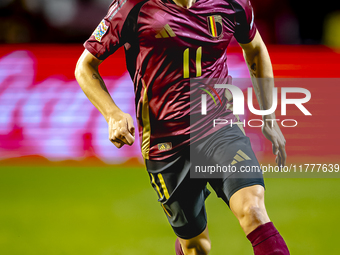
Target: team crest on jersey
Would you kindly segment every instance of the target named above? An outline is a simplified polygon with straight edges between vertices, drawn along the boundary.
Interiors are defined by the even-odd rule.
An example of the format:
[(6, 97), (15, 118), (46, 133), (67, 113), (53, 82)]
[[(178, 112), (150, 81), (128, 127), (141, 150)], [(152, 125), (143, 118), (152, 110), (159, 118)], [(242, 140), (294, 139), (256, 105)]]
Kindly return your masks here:
[(214, 38), (218, 37), (222, 34), (223, 30), (222, 17), (219, 15), (213, 15), (208, 17), (207, 16), (207, 20), (209, 31), (209, 32)]
[(105, 23), (105, 20), (102, 20), (100, 24), (98, 26), (93, 33), (94, 36), (97, 41), (101, 42), (102, 37), (105, 35), (108, 29), (108, 27)]

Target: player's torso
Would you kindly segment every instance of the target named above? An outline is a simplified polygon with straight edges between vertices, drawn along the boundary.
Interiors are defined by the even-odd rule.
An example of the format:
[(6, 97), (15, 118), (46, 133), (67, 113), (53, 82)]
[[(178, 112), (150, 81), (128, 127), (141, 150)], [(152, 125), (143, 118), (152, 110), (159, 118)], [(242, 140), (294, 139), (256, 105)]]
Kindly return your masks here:
[(136, 88), (137, 117), (139, 122), (142, 141), (142, 147), (150, 148), (150, 155), (159, 155), (164, 153), (158, 150), (157, 144), (164, 142), (171, 142), (175, 150), (183, 144), (188, 142), (190, 134), (190, 78), (200, 77), (205, 78), (224, 78), (228, 76), (226, 49), (234, 34), (235, 24), (235, 12), (228, 0), (199, 0), (188, 9), (180, 7), (167, 0), (149, 0), (140, 7), (136, 20), (136, 41), (131, 43), (138, 44), (138, 50), (134, 80)]
[[(137, 20), (137, 30), (139, 49), (139, 53), (137, 58), (135, 82), (142, 79), (147, 87), (152, 90), (153, 94), (152, 96), (154, 112), (158, 119), (164, 119), (165, 116), (160, 111), (168, 106), (163, 103), (170, 100), (174, 97), (178, 97), (176, 90), (187, 91), (188, 89), (189, 79), (194, 77), (213, 78), (225, 77), (228, 75), (226, 49), (233, 35), (235, 26), (235, 12), (229, 1), (223, 0), (199, 0), (188, 9), (178, 6), (174, 3), (167, 0), (149, 0), (140, 9)], [(171, 90), (175, 90), (173, 94), (169, 94)], [(176, 111), (180, 115), (182, 111)], [(163, 112), (172, 112), (168, 110)]]

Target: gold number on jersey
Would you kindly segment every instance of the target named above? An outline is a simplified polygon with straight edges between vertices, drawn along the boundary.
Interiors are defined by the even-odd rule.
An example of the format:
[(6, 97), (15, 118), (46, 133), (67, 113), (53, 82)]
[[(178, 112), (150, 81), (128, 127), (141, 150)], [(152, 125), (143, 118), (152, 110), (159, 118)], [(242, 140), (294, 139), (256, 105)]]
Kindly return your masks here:
[[(188, 48), (184, 51), (183, 56), (183, 76), (184, 78), (188, 78), (190, 77), (189, 68), (189, 48)], [(196, 51), (196, 77), (200, 77), (202, 74), (202, 67), (201, 63), (202, 55), (202, 47), (199, 47)]]

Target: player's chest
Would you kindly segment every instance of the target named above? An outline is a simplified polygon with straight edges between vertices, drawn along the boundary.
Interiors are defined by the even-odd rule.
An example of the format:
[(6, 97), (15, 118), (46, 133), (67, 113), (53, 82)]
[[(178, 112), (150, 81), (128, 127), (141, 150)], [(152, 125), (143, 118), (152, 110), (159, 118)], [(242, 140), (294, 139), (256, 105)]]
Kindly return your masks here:
[(158, 0), (151, 0), (141, 8), (138, 18), (137, 27), (140, 46), (144, 47), (177, 49), (198, 46), (211, 46), (212, 51), (224, 51), (233, 35), (235, 26), (235, 18), (234, 11), (227, 1), (215, 0), (200, 0), (194, 4), (191, 8), (187, 9), (176, 6), (175, 4), (165, 3)]

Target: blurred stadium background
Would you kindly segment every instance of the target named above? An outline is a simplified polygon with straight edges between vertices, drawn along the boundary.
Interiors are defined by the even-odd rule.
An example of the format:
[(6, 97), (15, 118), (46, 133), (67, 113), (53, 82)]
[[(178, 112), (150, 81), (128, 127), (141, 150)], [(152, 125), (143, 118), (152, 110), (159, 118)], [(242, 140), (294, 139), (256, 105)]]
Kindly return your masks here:
[[(74, 67), (83, 49), (82, 44), (90, 35), (105, 14), (111, 0), (0, 0), (0, 235), (0, 255), (74, 254), (123, 255), (162, 254), (167, 255), (174, 254), (173, 244), (175, 238), (157, 201), (157, 196), (152, 189), (142, 163), (138, 139), (133, 146), (117, 150), (107, 139), (107, 126), (100, 114), (86, 99), (74, 78)], [(289, 164), (320, 163), (339, 163), (339, 110), (340, 76), (340, 13), (339, 2), (317, 3), (312, 1), (272, 0), (253, 0), (257, 25), (269, 49), (276, 77), (288, 79), (295, 78), (296, 86), (311, 90), (312, 100), (305, 106), (314, 116), (306, 117), (293, 107), (288, 108), (288, 117), (300, 121), (296, 128), (284, 128)], [(273, 221), (286, 239), (292, 254), (331, 255), (340, 254), (337, 244), (339, 239), (340, 185), (339, 178), (267, 178), (267, 207)], [(225, 254), (252, 254), (251, 249), (236, 220), (226, 206), (213, 195), (207, 201), (210, 232), (213, 243), (212, 255)], [(120, 50), (102, 64), (100, 71), (113, 97), (122, 110), (134, 115), (133, 87), (125, 67), (124, 51)], [(274, 164), (270, 143), (265, 141), (258, 128), (247, 128), (247, 134), (252, 140), (254, 149), (261, 162)], [(234, 41), (229, 50), (230, 73), (235, 78), (249, 77), (239, 46)]]

